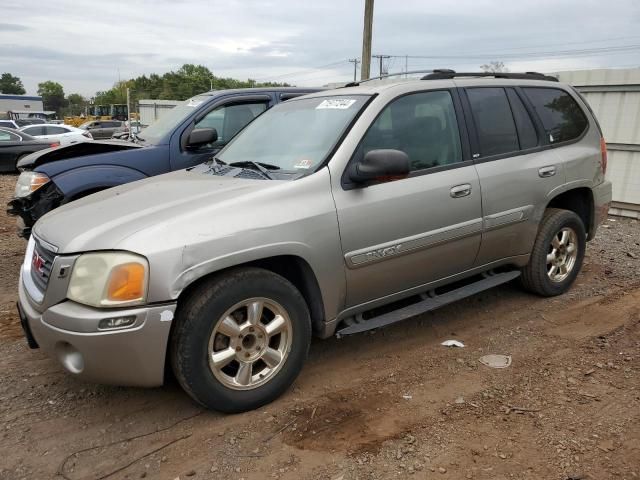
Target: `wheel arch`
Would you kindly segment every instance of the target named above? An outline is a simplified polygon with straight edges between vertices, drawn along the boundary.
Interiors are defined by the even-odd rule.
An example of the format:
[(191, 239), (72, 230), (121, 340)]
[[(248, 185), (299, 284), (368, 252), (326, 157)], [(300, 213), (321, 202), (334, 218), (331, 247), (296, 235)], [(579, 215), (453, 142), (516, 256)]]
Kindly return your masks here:
[(294, 285), (301, 293), (308, 307), (314, 334), (321, 334), (324, 328), (325, 318), (325, 311), (322, 293), (316, 274), (310, 264), (303, 258), (297, 255), (284, 254), (265, 257), (229, 266), (209, 273), (194, 280), (183, 288), (178, 297), (178, 308), (184, 299), (205, 282), (238, 268), (249, 267), (260, 268), (282, 276)]
[(595, 236), (596, 227), (594, 201), (592, 189), (585, 186), (570, 189), (562, 192), (551, 198), (547, 204), (545, 209), (554, 208), (562, 209), (572, 211), (578, 215), (583, 221), (587, 235), (587, 240), (591, 240)]

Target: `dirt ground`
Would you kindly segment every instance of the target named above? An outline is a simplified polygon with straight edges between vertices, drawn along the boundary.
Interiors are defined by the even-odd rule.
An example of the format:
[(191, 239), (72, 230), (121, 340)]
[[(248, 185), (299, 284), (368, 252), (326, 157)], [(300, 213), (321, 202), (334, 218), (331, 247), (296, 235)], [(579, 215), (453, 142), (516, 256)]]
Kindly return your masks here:
[[(639, 222), (611, 217), (590, 245), (584, 269), (570, 293), (549, 300), (526, 294), (513, 285), (500, 287), (459, 303), (370, 334), (314, 342), (308, 363), (293, 388), (279, 400), (260, 410), (238, 415), (225, 415), (201, 410), (173, 383), (158, 389), (118, 388), (81, 383), (67, 375), (55, 361), (25, 346), (15, 311), (18, 272), (26, 243), (15, 236), (14, 219), (0, 214), (0, 480), (64, 478), (69, 479), (141, 478), (166, 479), (317, 479), (340, 480), (401, 478), (432, 479), (634, 479), (640, 476), (640, 226)], [(512, 366), (493, 370), (479, 363), (477, 358), (489, 353), (512, 355)], [(13, 191), (16, 176), (0, 176), (0, 203), (4, 204)], [(466, 348), (446, 348), (439, 344), (446, 339), (461, 340)]]

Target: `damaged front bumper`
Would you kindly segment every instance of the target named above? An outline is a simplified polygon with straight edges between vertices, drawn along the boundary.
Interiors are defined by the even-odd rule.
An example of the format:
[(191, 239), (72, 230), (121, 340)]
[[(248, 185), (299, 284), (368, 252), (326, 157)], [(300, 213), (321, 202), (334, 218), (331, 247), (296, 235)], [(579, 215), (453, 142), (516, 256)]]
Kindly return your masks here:
[(12, 199), (7, 205), (7, 214), (18, 217), (17, 222), (17, 232), (19, 236), (28, 239), (31, 233), (31, 229), (35, 223), (40, 217), (63, 204), (65, 199), (64, 195), (52, 181), (25, 197), (17, 197)]

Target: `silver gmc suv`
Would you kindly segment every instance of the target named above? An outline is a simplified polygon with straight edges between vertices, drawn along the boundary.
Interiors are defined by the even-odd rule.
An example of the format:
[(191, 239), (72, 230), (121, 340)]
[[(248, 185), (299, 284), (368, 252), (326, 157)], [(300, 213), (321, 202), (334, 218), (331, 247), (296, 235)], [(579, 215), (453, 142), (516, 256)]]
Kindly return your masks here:
[(443, 69), (411, 81), (364, 83), (296, 98), (276, 106), (255, 119), (215, 157), (202, 165), (107, 190), (52, 211), (37, 222), (27, 248), (19, 289), (19, 311), (29, 344), (42, 347), (73, 375), (91, 381), (123, 385), (160, 386), (169, 367), (187, 393), (204, 406), (228, 413), (257, 408), (281, 395), (301, 371), (313, 336), (349, 335), (397, 322), (517, 278), (526, 290), (545, 296), (559, 295), (568, 290), (581, 269), (586, 245), (607, 213), (613, 191), (605, 176), (607, 153), (601, 130), (588, 105), (573, 88), (539, 74), (460, 74)]

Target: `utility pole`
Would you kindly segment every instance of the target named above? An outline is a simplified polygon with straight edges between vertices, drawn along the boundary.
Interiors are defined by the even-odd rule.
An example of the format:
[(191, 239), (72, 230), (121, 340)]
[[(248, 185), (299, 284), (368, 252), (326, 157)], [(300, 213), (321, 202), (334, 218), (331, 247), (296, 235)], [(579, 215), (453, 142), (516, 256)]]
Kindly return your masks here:
[(391, 56), (389, 55), (374, 55), (371, 57), (376, 58), (380, 59), (379, 60), (379, 76), (382, 77), (383, 75), (383, 60), (391, 58)]
[(363, 37), (363, 43), (361, 61), (362, 59), (361, 76), (361, 80), (365, 80), (369, 79), (370, 75), (371, 50), (372, 40), (372, 30), (373, 18), (374, 0), (365, 0), (364, 24)]
[(354, 64), (354, 82), (358, 81), (357, 80), (357, 69), (358, 65), (360, 62), (360, 60), (356, 58), (352, 59), (347, 60), (349, 61), (349, 62)]
[(131, 121), (130, 99), (130, 89), (128, 86), (126, 89), (126, 100), (127, 104), (126, 108), (127, 112), (127, 121), (128, 133), (128, 137), (130, 140), (133, 136)]

